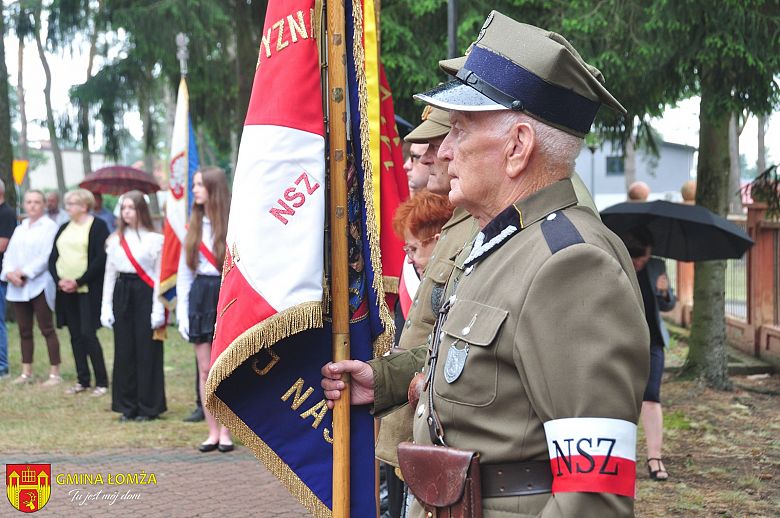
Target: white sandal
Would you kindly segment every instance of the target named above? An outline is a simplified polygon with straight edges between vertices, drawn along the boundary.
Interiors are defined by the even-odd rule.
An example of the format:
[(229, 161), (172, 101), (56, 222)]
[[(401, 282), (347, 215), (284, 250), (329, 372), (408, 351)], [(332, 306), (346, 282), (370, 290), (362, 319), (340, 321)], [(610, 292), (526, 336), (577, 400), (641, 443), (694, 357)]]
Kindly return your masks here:
[(61, 384), (63, 380), (61, 376), (57, 375), (50, 374), (47, 380), (42, 383), (42, 386), (55, 386)]
[(12, 384), (17, 384), (15, 385), (32, 383), (33, 381), (33, 375), (28, 375), (23, 373), (13, 381)]

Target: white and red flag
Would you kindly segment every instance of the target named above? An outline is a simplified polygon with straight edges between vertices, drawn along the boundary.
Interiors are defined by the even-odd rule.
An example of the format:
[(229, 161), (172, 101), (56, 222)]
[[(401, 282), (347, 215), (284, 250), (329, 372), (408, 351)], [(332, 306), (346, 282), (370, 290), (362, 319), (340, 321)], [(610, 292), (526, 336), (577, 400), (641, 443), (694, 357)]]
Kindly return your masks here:
[(192, 178), (199, 165), (195, 136), (189, 115), (189, 99), (186, 81), (183, 76), (180, 81), (172, 137), (169, 170), (169, 190), (165, 205), (164, 240), (161, 262), (160, 283), (160, 296), (165, 307), (172, 310), (175, 306), (176, 290), (176, 277), (182, 243), (186, 234), (186, 228), (192, 203)]

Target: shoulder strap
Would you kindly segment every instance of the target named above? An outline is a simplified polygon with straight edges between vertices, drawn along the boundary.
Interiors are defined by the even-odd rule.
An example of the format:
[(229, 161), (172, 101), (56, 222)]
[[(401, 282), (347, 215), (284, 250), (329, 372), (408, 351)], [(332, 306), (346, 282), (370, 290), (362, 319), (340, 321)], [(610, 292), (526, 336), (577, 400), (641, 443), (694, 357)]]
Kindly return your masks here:
[(542, 223), (541, 230), (550, 250), (552, 255), (572, 245), (580, 243), (584, 243), (584, 239), (571, 221), (559, 210), (548, 215)]
[(141, 266), (134, 257), (128, 244), (124, 236), (120, 234), (119, 236), (120, 244), (126, 255), (129, 260), (136, 271), (137, 275), (149, 286), (154, 290), (154, 282), (152, 279)]

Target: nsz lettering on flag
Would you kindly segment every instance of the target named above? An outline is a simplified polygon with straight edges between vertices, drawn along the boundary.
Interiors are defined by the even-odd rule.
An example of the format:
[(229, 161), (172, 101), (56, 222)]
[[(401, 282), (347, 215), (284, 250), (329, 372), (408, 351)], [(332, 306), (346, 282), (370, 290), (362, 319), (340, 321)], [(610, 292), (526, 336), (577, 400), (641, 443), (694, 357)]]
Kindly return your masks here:
[[(269, 0), (254, 83), (238, 154), (227, 235), (227, 247), (205, 405), (248, 446), (314, 517), (331, 517), (333, 445), (332, 417), (320, 386), (320, 368), (331, 359), (330, 299), (325, 229), (326, 219), (325, 133), (319, 56), (320, 18), (313, 0)], [(348, 145), (347, 153), (355, 168), (349, 170), (347, 203), (348, 239), (350, 339), (352, 358), (366, 360), (384, 352), (392, 337), (392, 322), (385, 302), (376, 213), (371, 196), (377, 173), (372, 170), (368, 146), (358, 138), (367, 126), (365, 103), (350, 103), (350, 121), (356, 141)], [(352, 407), (350, 414), (350, 454), (351, 516), (375, 516), (374, 420), (366, 407)], [(362, 11), (358, 3), (354, 13), (347, 12), (348, 96), (360, 96), (360, 79), (365, 86), (362, 52)]]
[(627, 421), (608, 418), (567, 418), (548, 421), (544, 425), (548, 446), (553, 477), (552, 493), (571, 492), (589, 492), (610, 493), (631, 497), (635, 497), (636, 461), (636, 425)]

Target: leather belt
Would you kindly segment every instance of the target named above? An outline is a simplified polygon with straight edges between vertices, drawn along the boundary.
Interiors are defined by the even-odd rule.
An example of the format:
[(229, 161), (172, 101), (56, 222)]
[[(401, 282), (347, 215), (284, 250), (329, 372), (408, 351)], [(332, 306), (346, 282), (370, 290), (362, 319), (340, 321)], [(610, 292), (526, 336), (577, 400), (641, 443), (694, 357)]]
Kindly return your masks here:
[(529, 461), (504, 464), (480, 464), (482, 492), (482, 498), (510, 496), (523, 496), (547, 493), (551, 492), (553, 476), (549, 461)]

